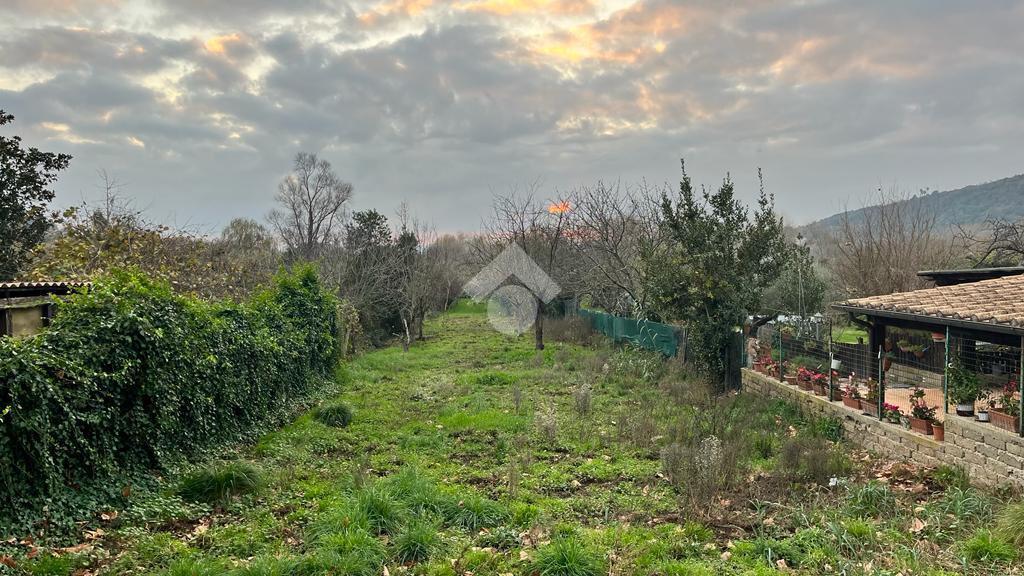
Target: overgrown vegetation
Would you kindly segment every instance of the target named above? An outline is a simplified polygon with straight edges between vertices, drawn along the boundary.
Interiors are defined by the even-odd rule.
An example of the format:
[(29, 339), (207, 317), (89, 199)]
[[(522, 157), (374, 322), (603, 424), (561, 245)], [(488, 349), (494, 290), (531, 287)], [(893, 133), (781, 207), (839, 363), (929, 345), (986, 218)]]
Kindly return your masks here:
[[(688, 369), (645, 352), (551, 341), (538, 353), (531, 337), (510, 338), (491, 331), (478, 306), (459, 304), (456, 312), (428, 322), (428, 339), (404, 354), (398, 346), (359, 356), (337, 373), (344, 391), (324, 405), (348, 404), (357, 415), (346, 428), (324, 426), (313, 410), (224, 459), (250, 462), (263, 472), (257, 491), (197, 504), (176, 496), (183, 479), (173, 476), (152, 489), (138, 489), (123, 508), (105, 510), (82, 528), (80, 544), (42, 542), (0, 544), (0, 553), (24, 571), (66, 575), (79, 568), (102, 574), (321, 575), (403, 573), (434, 576), (522, 574), (589, 575), (605, 574), (742, 576), (775, 574), (1002, 575), (1022, 573), (1011, 536), (996, 519), (1017, 517), (1000, 497), (968, 486), (961, 470), (928, 471), (874, 457), (840, 440), (833, 422), (804, 417), (793, 405), (735, 394), (718, 396)], [(220, 460), (196, 470), (218, 469)]]
[(0, 338), (0, 405), (13, 407), (0, 426), (0, 533), (35, 527), (48, 534), (68, 529), (77, 515), (131, 494), (133, 476), (152, 470), (163, 470), (212, 446), (245, 439), (279, 419), (318, 382), (334, 373), (336, 358), (335, 299), (323, 291), (313, 268), (304, 268), (278, 276), (273, 286), (241, 304), (208, 302), (173, 293), (169, 285), (135, 273), (118, 273), (99, 280), (87, 291), (62, 301), (52, 326), (41, 335), (26, 339)]

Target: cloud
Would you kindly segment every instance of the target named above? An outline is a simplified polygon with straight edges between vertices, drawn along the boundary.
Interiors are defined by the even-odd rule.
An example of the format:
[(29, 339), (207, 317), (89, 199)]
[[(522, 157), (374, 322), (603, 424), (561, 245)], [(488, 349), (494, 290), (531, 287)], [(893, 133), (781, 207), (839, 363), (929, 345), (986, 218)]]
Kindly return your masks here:
[(918, 187), (952, 187), (1018, 172), (1024, 93), (1022, 7), (995, 0), (966, 4), (949, 0), (890, 2), (739, 0), (732, 2), (657, 0), (302, 0), (295, 3), (118, 0), (16, 2), (4, 8), (17, 16), (0, 22), (0, 100), (17, 117), (16, 128), (31, 144), (72, 152), (76, 157), (57, 189), (69, 201), (91, 188), (95, 169), (103, 167), (130, 183), (130, 191), (165, 213), (215, 226), (237, 215), (260, 217), (272, 206), (274, 189), (298, 149), (321, 152), (356, 186), (356, 204), (388, 211), (404, 199), (443, 229), (475, 228), (495, 189), (540, 176), (549, 188), (614, 178), (674, 179), (678, 155), (688, 155), (696, 176), (712, 183), (731, 170), (752, 194), (754, 166), (763, 165), (784, 209), (803, 219), (830, 212), (841, 197), (896, 180)]

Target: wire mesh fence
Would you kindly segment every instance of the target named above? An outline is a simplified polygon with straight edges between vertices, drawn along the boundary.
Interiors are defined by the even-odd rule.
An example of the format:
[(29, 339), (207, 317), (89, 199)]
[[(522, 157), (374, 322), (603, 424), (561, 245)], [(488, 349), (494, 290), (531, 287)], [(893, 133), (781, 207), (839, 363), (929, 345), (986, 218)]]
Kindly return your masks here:
[(939, 332), (894, 326), (877, 326), (870, 337), (867, 329), (848, 324), (844, 318), (818, 315), (811, 317), (782, 316), (758, 328), (748, 347), (752, 368), (774, 378), (885, 421), (939, 437), (939, 428), (949, 413), (970, 416), (1011, 432), (1020, 433), (1024, 401), (1021, 374), (1024, 357), (1017, 338), (951, 330)]

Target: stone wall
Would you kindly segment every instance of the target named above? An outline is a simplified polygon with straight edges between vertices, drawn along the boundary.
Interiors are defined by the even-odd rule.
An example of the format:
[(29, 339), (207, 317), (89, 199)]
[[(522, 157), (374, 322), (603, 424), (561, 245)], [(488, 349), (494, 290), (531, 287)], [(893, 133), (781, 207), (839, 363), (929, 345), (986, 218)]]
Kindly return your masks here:
[(944, 442), (907, 430), (900, 426), (886, 423), (845, 406), (840, 402), (830, 402), (821, 397), (748, 369), (744, 369), (742, 376), (744, 390), (767, 397), (783, 399), (798, 405), (808, 414), (840, 418), (847, 439), (877, 454), (929, 466), (944, 464), (961, 467), (968, 471), (973, 482), (990, 486), (1012, 484), (1024, 489), (1024, 438), (991, 425), (976, 422), (972, 419), (950, 415), (946, 418)]

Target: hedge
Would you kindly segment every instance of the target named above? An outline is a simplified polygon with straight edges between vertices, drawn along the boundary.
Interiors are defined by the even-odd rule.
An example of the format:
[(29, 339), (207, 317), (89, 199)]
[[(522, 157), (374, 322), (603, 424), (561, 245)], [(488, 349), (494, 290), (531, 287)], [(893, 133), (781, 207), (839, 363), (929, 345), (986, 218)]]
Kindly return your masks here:
[(241, 303), (209, 302), (173, 293), (169, 285), (133, 272), (117, 272), (94, 283), (91, 289), (61, 301), (51, 327), (33, 338), (0, 338), (0, 415), (9, 407), (0, 424), (0, 533), (28, 527), (42, 519), (59, 525), (123, 489), (119, 483), (135, 474), (160, 470), (211, 447), (240, 439), (282, 413), (292, 401), (304, 395), (314, 383), (332, 372), (337, 356), (336, 300), (322, 289), (314, 269), (304, 268), (277, 276), (272, 286)]

